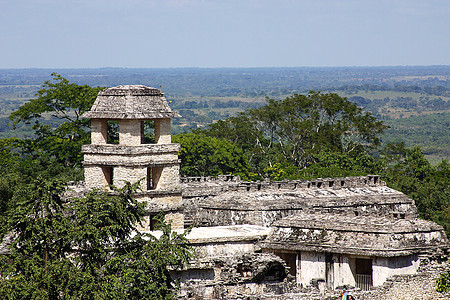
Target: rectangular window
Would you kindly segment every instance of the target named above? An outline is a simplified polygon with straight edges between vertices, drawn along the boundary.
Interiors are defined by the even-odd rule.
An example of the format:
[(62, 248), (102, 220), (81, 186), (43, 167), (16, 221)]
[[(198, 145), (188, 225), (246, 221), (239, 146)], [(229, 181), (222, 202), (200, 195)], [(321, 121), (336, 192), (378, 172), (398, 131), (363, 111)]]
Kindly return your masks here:
[(368, 290), (373, 286), (372, 271), (372, 260), (368, 259), (356, 258), (355, 261), (356, 268), (355, 272), (356, 274), (355, 278), (356, 284), (357, 287), (363, 290)]
[(147, 190), (152, 190), (154, 189), (153, 180), (152, 168), (150, 167), (148, 167), (147, 170)]
[(161, 176), (163, 168), (164, 167), (148, 167), (147, 170), (147, 190), (153, 190), (157, 189), (159, 180)]
[(296, 277), (297, 269), (297, 253), (289, 252), (274, 251), (273, 253), (285, 261), (287, 266), (289, 267), (289, 274), (295, 277)]
[(156, 214), (151, 214), (150, 217), (149, 222), (150, 230), (153, 231), (156, 229), (158, 222), (158, 220), (156, 218)]
[(107, 144), (119, 144), (119, 122), (117, 121), (113, 121), (109, 120), (108, 122), (107, 120)]
[(154, 144), (155, 142), (155, 125), (153, 120), (147, 120), (141, 122), (141, 144)]
[(102, 170), (104, 177), (104, 178), (106, 185), (113, 185), (113, 167), (104, 166), (103, 168), (102, 166)]

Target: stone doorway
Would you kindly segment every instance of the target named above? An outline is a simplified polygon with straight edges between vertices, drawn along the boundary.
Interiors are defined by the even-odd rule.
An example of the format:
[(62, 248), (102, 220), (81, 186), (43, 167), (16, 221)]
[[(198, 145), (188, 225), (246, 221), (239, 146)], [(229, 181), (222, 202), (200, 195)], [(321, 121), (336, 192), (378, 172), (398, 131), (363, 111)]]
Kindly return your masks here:
[(355, 275), (356, 287), (361, 289), (362, 290), (368, 290), (373, 286), (372, 267), (372, 259), (355, 258)]

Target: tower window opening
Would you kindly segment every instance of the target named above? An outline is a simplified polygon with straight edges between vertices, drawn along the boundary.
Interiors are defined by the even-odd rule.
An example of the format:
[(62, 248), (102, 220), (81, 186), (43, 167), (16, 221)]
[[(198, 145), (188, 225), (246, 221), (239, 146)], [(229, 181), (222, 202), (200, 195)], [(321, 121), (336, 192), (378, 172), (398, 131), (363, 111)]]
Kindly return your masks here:
[(113, 121), (109, 120), (108, 122), (107, 120), (107, 144), (119, 144), (119, 122), (117, 121)]
[(152, 144), (156, 143), (155, 136), (155, 124), (153, 120), (147, 120), (141, 122), (141, 144)]
[(374, 184), (378, 184), (379, 176), (375, 176), (374, 179)]
[(113, 185), (113, 167), (109, 167), (105, 166), (106, 167), (102, 167), (102, 171), (104, 176), (105, 182), (108, 185)]
[(159, 220), (155, 217), (157, 217), (157, 214), (150, 214), (149, 219), (149, 227), (150, 231), (153, 231), (157, 229), (158, 227)]
[(152, 168), (150, 167), (148, 168), (147, 169), (147, 190), (152, 190), (154, 189), (152, 177), (153, 177), (152, 174)]
[(160, 179), (163, 167), (148, 167), (147, 170), (147, 190), (153, 190), (157, 189), (159, 180)]

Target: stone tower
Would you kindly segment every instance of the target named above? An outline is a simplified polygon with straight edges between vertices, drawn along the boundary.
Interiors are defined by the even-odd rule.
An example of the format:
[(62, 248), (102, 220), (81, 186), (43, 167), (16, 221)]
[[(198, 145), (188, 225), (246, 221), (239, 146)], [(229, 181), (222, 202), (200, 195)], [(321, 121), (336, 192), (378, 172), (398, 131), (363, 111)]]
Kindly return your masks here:
[[(91, 145), (83, 145), (85, 181), (87, 188), (106, 188), (112, 184), (118, 187), (123, 186), (125, 181), (134, 183), (140, 180), (140, 189), (134, 197), (139, 200), (147, 201), (149, 214), (142, 230), (152, 230), (154, 223), (153, 217), (160, 212), (164, 212), (166, 221), (172, 220), (172, 228), (183, 228), (184, 222), (180, 207), (182, 200), (179, 173), (179, 164), (178, 153), (181, 145), (171, 143), (171, 118), (179, 115), (171, 110), (161, 90), (141, 85), (123, 85), (100, 91), (90, 111), (84, 113), (82, 117), (91, 119)], [(118, 131), (118, 141), (109, 138), (114, 130)], [(153, 132), (149, 132), (148, 128), (154, 128), (154, 139), (148, 136), (153, 136)]]

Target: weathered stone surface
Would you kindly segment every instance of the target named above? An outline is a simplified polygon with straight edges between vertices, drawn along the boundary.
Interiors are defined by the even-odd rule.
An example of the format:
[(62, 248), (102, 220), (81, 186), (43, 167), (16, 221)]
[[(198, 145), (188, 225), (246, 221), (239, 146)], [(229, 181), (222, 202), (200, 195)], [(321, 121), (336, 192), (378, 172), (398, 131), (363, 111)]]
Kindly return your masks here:
[(90, 111), (84, 113), (82, 117), (86, 118), (101, 119), (152, 119), (177, 117), (179, 115), (171, 110), (166, 100), (162, 91), (158, 89), (141, 85), (123, 85), (111, 88), (100, 91)]
[(180, 150), (180, 144), (175, 144), (172, 143), (168, 144), (147, 144), (130, 147), (121, 145), (111, 145), (113, 144), (105, 145), (92, 144), (88, 145), (83, 145), (82, 148), (83, 153), (92, 154), (117, 155), (130, 155), (153, 154), (162, 154), (166, 153), (177, 154)]
[(155, 140), (156, 144), (170, 144), (171, 142), (171, 119), (167, 118), (163, 119), (155, 119)]
[(287, 285), (284, 280), (288, 275), (284, 261), (275, 255), (267, 253), (252, 253), (250, 254), (210, 258), (207, 269), (195, 269), (195, 272), (190, 271), (178, 272), (177, 276), (181, 282), (182, 290), (180, 296), (187, 298), (202, 299), (234, 299), (236, 296), (244, 294), (280, 294), (287, 291)]
[(448, 246), (448, 242), (442, 227), (432, 222), (419, 219), (397, 219), (367, 216), (361, 216), (349, 218), (334, 214), (314, 214), (303, 213), (287, 217), (274, 223), (275, 229), (271, 235), (262, 243), (261, 247), (271, 249), (284, 249), (349, 254), (386, 257), (409, 255), (415, 253), (423, 253), (437, 250)]
[(172, 211), (180, 211), (182, 202), (181, 191), (176, 191), (172, 190), (165, 193), (161, 191), (151, 191), (139, 192), (134, 195), (135, 199), (142, 202), (146, 202), (146, 207), (148, 211), (154, 213)]
[[(212, 180), (206, 177), (201, 177), (182, 179), (183, 193), (186, 219), (194, 225), (210, 226), (244, 224), (252, 224), (266, 226), (271, 226), (273, 222), (287, 216), (305, 212), (337, 213), (348, 217), (364, 215), (404, 218), (416, 218), (417, 211), (413, 201), (404, 194), (387, 187), (375, 176), (363, 176), (352, 178), (342, 178), (308, 181), (261, 182), (253, 183), (243, 182), (238, 179), (232, 178)], [(329, 183), (318, 186), (317, 182), (327, 182)], [(329, 182), (338, 182), (330, 187)]]

